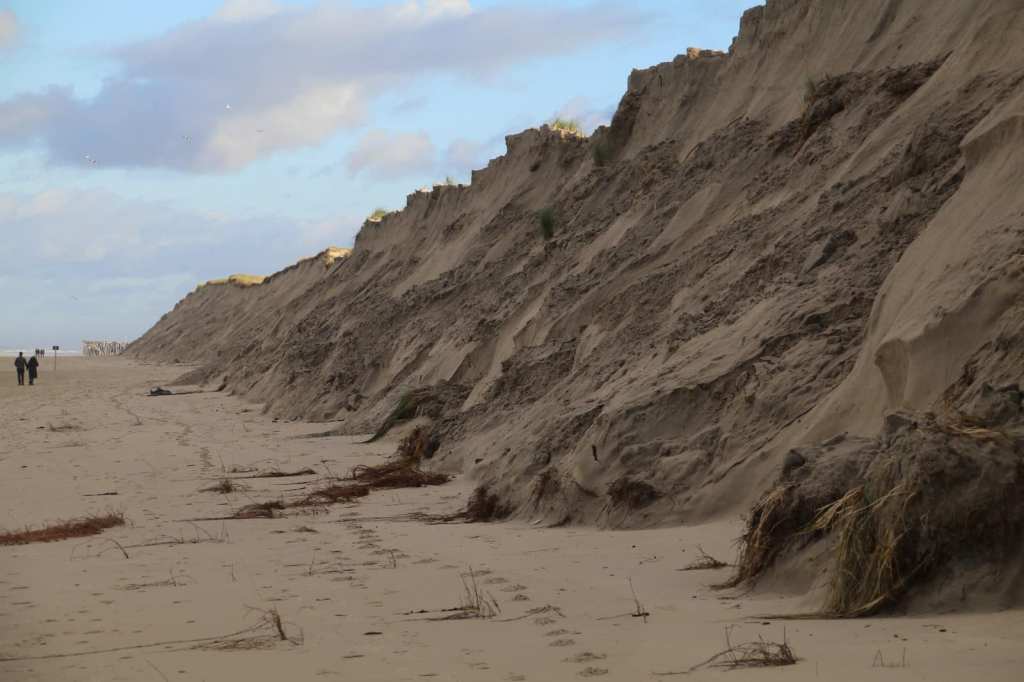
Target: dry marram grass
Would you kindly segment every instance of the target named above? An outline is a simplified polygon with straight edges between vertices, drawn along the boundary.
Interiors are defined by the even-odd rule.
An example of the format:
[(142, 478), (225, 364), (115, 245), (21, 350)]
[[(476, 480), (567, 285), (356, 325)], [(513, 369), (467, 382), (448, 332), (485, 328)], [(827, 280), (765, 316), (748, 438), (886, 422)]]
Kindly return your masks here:
[(88, 516), (52, 524), (36, 529), (29, 528), (21, 531), (8, 532), (0, 534), (0, 545), (17, 545), (41, 542), (50, 542), (73, 538), (95, 535), (109, 528), (124, 525), (125, 521), (123, 513), (117, 512), (111, 512), (105, 514)]

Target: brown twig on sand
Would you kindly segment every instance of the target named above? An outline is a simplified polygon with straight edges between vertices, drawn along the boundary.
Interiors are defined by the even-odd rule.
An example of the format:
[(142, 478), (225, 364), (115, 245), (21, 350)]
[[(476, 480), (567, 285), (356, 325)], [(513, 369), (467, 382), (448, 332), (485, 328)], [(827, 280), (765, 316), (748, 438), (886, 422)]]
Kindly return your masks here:
[(50, 542), (79, 537), (83, 537), (97, 534), (106, 529), (125, 524), (124, 514), (120, 512), (110, 512), (102, 515), (93, 515), (49, 525), (38, 529), (27, 529), (20, 531), (0, 533), (0, 545), (17, 545), (40, 542)]
[(304, 468), (294, 471), (288, 472), (275, 469), (268, 471), (258, 471), (253, 474), (235, 477), (239, 479), (277, 478), (288, 477), (299, 477), (303, 476), (316, 475), (316, 471), (310, 468)]
[(644, 623), (647, 623), (647, 618), (651, 615), (644, 607), (638, 598), (631, 579), (629, 577), (628, 582), (635, 605), (635, 609), (631, 617), (641, 618)]

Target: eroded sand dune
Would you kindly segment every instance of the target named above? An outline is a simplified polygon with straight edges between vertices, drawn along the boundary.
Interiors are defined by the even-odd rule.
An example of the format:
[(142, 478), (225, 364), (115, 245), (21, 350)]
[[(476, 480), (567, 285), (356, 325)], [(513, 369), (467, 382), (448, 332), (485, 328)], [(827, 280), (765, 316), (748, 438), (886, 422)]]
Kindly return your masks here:
[[(441, 396), (418, 413), (432, 420), (433, 468), (464, 473), (494, 497), (493, 511), (525, 521), (642, 528), (732, 517), (757, 505), (749, 533), (740, 578), (755, 580), (780, 565), (788, 579), (846, 614), (901, 605), (913, 585), (929, 584), (924, 609), (1017, 604), (1021, 590), (1021, 392), (1024, 339), (1024, 123), (1024, 6), (1017, 0), (868, 0), (861, 2), (771, 1), (746, 13), (729, 54), (692, 50), (673, 61), (633, 73), (612, 123), (587, 139), (544, 128), (509, 137), (507, 154), (474, 173), (471, 185), (414, 193), (403, 210), (364, 225), (350, 256), (306, 261), (255, 286), (207, 286), (190, 295), (129, 349), (136, 358), (205, 362), (191, 380), (221, 384), (279, 416), (331, 421), (337, 433), (372, 433), (411, 388), (436, 387)], [(850, 572), (882, 576), (873, 592), (836, 594), (834, 577)], [(857, 540), (861, 565), (843, 564), (843, 537)], [(806, 570), (808, 555), (839, 561), (831, 570)], [(542, 237), (537, 212), (553, 214), (553, 237)], [(829, 524), (819, 514), (846, 499)]]

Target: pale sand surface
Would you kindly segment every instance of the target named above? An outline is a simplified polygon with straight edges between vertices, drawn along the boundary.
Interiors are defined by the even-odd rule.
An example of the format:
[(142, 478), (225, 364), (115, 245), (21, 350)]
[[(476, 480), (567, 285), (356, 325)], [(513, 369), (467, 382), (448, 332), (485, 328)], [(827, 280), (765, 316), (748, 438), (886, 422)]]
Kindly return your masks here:
[[(698, 669), (690, 679), (771, 680), (1019, 680), (1024, 669), (1024, 611), (833, 621), (783, 621), (762, 616), (806, 609), (806, 599), (758, 594), (729, 598), (706, 587), (727, 571), (681, 572), (699, 545), (715, 556), (731, 559), (739, 521), (650, 531), (607, 532), (584, 528), (542, 528), (524, 524), (432, 524), (408, 517), (411, 513), (442, 514), (459, 510), (472, 486), (460, 480), (441, 487), (373, 493), (356, 504), (333, 506), (325, 513), (268, 520), (186, 521), (230, 514), (243, 504), (297, 494), (312, 479), (251, 479), (246, 494), (199, 492), (233, 466), (345, 472), (359, 462), (379, 462), (394, 450), (394, 441), (359, 446), (350, 438), (295, 439), (324, 429), (323, 425), (275, 422), (253, 406), (219, 392), (148, 399), (146, 389), (181, 375), (182, 367), (146, 366), (109, 358), (64, 360), (55, 375), (46, 361), (40, 386), (17, 388), (12, 370), (0, 385), (0, 503), (6, 530), (115, 508), (124, 512), (130, 524), (95, 537), (0, 549), (0, 659), (0, 669), (0, 680), (562, 680), (595, 675), (607, 680), (679, 679), (655, 674), (686, 670), (722, 649), (727, 627), (734, 642), (786, 636), (801, 661), (793, 667), (732, 672)], [(259, 609), (278, 608), (290, 635), (303, 634), (302, 644), (280, 642), (259, 649), (211, 650), (188, 640), (225, 635), (259, 624)], [(471, 566), (502, 612), (490, 620), (429, 621), (460, 602), (463, 575)], [(628, 615), (635, 608), (627, 578), (650, 615), (646, 622)], [(908, 667), (874, 668), (877, 655), (898, 663), (905, 653)]]

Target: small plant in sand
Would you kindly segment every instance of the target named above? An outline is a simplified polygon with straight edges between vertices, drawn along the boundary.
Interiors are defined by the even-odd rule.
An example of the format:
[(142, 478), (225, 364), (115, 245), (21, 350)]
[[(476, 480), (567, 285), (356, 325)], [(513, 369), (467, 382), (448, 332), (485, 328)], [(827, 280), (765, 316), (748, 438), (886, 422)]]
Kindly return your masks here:
[(481, 485), (475, 489), (467, 503), (466, 508), (461, 512), (452, 516), (450, 520), (464, 519), (469, 522), (489, 522), (505, 518), (510, 515), (511, 510), (507, 505), (503, 504), (498, 496), (490, 491), (487, 486)]
[(381, 222), (383, 218), (387, 216), (389, 212), (386, 208), (378, 207), (371, 213), (367, 220), (370, 222), (377, 223)]
[(898, 668), (909, 668), (910, 664), (907, 655), (907, 651), (904, 647), (900, 660), (886, 660), (881, 650), (877, 650), (873, 659), (872, 668), (885, 668), (889, 669)]
[(755, 641), (738, 644), (731, 643), (731, 626), (725, 628), (726, 649), (703, 662), (691, 668), (689, 672), (706, 667), (731, 669), (776, 667), (794, 665), (799, 660), (795, 655), (786, 638), (784, 630), (782, 643), (769, 641), (760, 637)]
[(500, 605), (494, 597), (480, 588), (475, 571), (470, 566), (468, 574), (460, 575), (463, 586), (463, 594), (460, 609), (464, 617), (470, 617), (488, 619), (501, 613)]
[(193, 648), (202, 650), (231, 651), (261, 649), (267, 649), (283, 642), (298, 646), (304, 642), (304, 636), (301, 630), (296, 634), (289, 634), (288, 629), (291, 624), (285, 622), (276, 608), (262, 609), (251, 607), (246, 607), (251, 611), (256, 612), (260, 617), (256, 624), (237, 633), (221, 638), (212, 638), (204, 640)]
[(427, 395), (429, 389), (413, 389), (403, 394), (399, 399), (395, 407), (370, 439), (366, 443), (375, 442), (381, 438), (395, 425), (401, 422), (415, 417), (419, 404)]
[(803, 98), (805, 107), (809, 107), (815, 100), (817, 96), (817, 83), (810, 75), (806, 75), (804, 79), (804, 94)]
[(27, 529), (20, 531), (0, 533), (0, 545), (16, 545), (40, 542), (49, 542), (95, 535), (109, 528), (124, 525), (125, 521), (123, 513), (119, 512), (109, 512), (105, 514), (98, 514), (52, 524), (36, 529)]
[(200, 492), (214, 492), (224, 494), (228, 494), (247, 489), (245, 487), (229, 478), (223, 478), (214, 485), (201, 489)]
[(583, 136), (582, 128), (577, 120), (558, 117), (550, 124), (550, 128), (556, 131), (577, 136)]
[(549, 206), (537, 212), (537, 219), (540, 232), (545, 240), (549, 240), (554, 237), (556, 222), (556, 217), (554, 209)]
[(730, 565), (725, 562), (721, 561), (705, 552), (699, 544), (696, 549), (698, 553), (697, 558), (681, 570), (685, 571), (706, 570), (711, 570), (723, 568)]

